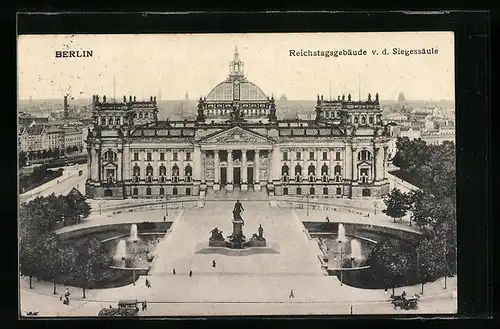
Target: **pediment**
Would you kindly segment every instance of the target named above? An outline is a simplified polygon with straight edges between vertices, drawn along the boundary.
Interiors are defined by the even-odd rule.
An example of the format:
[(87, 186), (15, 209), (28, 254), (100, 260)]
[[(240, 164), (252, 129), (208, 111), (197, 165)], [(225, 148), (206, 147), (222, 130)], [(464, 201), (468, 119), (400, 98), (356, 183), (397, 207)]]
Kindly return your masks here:
[(242, 128), (237, 126), (224, 131), (218, 132), (212, 135), (207, 136), (199, 142), (203, 145), (212, 144), (220, 144), (224, 145), (233, 144), (250, 144), (265, 145), (269, 145), (273, 144), (273, 141), (261, 135), (251, 131)]

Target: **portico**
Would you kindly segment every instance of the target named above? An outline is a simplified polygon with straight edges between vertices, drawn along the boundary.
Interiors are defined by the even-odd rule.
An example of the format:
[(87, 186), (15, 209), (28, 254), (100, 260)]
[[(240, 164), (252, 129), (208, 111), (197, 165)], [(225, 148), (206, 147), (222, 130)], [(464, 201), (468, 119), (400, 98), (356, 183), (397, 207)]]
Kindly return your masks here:
[[(206, 179), (204, 183), (215, 190), (224, 189), (231, 192), (235, 187), (240, 188), (243, 192), (249, 189), (259, 190), (266, 185), (269, 179), (269, 173), (272, 166), (270, 162), (270, 155), (273, 149), (273, 141), (265, 137), (237, 126), (223, 132), (219, 132), (200, 141), (201, 153), (203, 160), (202, 170)], [(279, 161), (278, 157), (275, 161)]]

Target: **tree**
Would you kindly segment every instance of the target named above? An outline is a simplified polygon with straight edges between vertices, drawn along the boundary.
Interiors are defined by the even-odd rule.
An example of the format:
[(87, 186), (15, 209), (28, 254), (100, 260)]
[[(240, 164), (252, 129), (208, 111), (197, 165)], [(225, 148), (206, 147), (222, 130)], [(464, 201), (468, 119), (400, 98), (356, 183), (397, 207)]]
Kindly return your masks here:
[(382, 276), (385, 284), (392, 286), (392, 293), (394, 296), (394, 290), (396, 281), (407, 275), (411, 269), (411, 262), (408, 250), (408, 246), (404, 245), (404, 243), (395, 239), (389, 239), (377, 244), (370, 253), (367, 259), (367, 263)]
[(411, 191), (410, 197), (411, 209), (412, 211), (411, 220), (417, 224), (420, 228), (426, 227), (432, 223), (433, 219), (434, 205), (435, 201), (433, 196), (429, 193), (421, 190)]
[(444, 251), (444, 246), (445, 242), (439, 239), (427, 238), (421, 240), (416, 249), (416, 267), (422, 287), (421, 293), (423, 294), (424, 285), (426, 282), (430, 282), (445, 274), (445, 270), (447, 267)]
[(36, 239), (32, 238), (28, 235), (19, 237), (19, 257), (20, 271), (21, 275), (29, 277), (29, 288), (32, 289), (32, 278), (40, 275), (41, 271), (39, 260), (41, 256), (40, 248), (39, 247), (40, 245)]
[(61, 270), (60, 257), (60, 242), (57, 237), (54, 233), (51, 232), (44, 235), (39, 238), (43, 242), (42, 253), (40, 259), (38, 260), (41, 266), (41, 272), (40, 277), (45, 280), (49, 281), (52, 280), (53, 284), (53, 294), (56, 294), (56, 280), (59, 275)]
[(26, 163), (28, 160), (26, 152), (22, 151), (19, 154), (19, 166), (22, 167), (26, 165)]
[(81, 244), (75, 246), (77, 255), (75, 273), (77, 278), (82, 282), (83, 294), (82, 298), (86, 298), (85, 293), (86, 287), (95, 283), (99, 278), (97, 275), (100, 269), (108, 267), (111, 265), (111, 258), (97, 238), (90, 236), (84, 240)]
[(82, 219), (86, 218), (90, 215), (91, 207), (86, 201), (86, 197), (77, 189), (73, 188), (66, 197), (67, 198), (67, 202), (74, 215), (74, 219), (79, 223)]
[(67, 154), (71, 153), (72, 149), (69, 145), (65, 150)]
[(394, 219), (394, 223), (396, 218), (401, 218), (406, 215), (407, 212), (410, 208), (410, 204), (411, 200), (409, 195), (402, 193), (399, 189), (395, 188), (384, 198), (384, 202), (387, 208), (381, 211)]

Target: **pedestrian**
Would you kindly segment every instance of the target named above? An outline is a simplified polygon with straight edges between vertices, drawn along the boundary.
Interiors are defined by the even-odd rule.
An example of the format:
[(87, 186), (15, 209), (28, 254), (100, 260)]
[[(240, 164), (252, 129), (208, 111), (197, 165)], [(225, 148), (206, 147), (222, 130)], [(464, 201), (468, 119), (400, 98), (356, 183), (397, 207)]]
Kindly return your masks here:
[(145, 300), (143, 303), (144, 306), (143, 307), (144, 309), (142, 310), (146, 311), (147, 309), (147, 303)]
[(146, 277), (145, 284), (148, 289), (150, 287), (150, 283), (148, 279)]
[(163, 219), (164, 223), (166, 220), (166, 216), (164, 216)]
[(64, 295), (65, 297), (69, 297), (70, 295), (69, 288), (66, 288), (65, 294)]
[(142, 302), (141, 305), (141, 310), (144, 311), (145, 311), (145, 302)]
[(213, 267), (215, 268), (216, 266), (216, 261), (214, 260), (213, 259), (212, 266)]
[(330, 221), (328, 215), (326, 218), (326, 222), (329, 223)]
[(175, 267), (172, 272), (173, 272), (173, 275), (177, 274), (176, 273)]
[(189, 277), (193, 277), (192, 276), (193, 273), (191, 269), (189, 272)]
[(292, 299), (296, 296), (294, 296), (294, 291), (292, 288), (290, 292), (289, 298)]

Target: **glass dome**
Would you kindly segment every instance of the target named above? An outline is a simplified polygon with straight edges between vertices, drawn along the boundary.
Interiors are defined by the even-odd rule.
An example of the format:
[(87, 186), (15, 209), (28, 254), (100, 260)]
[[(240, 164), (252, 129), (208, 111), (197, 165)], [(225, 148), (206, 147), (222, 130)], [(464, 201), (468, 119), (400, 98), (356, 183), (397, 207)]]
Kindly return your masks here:
[(207, 101), (233, 101), (236, 92), (239, 84), (239, 95), (240, 93), (239, 101), (256, 101), (267, 100), (267, 98), (263, 91), (256, 85), (251, 82), (247, 81), (234, 81), (236, 82), (228, 81), (224, 81), (213, 88), (210, 92), (207, 97)]

